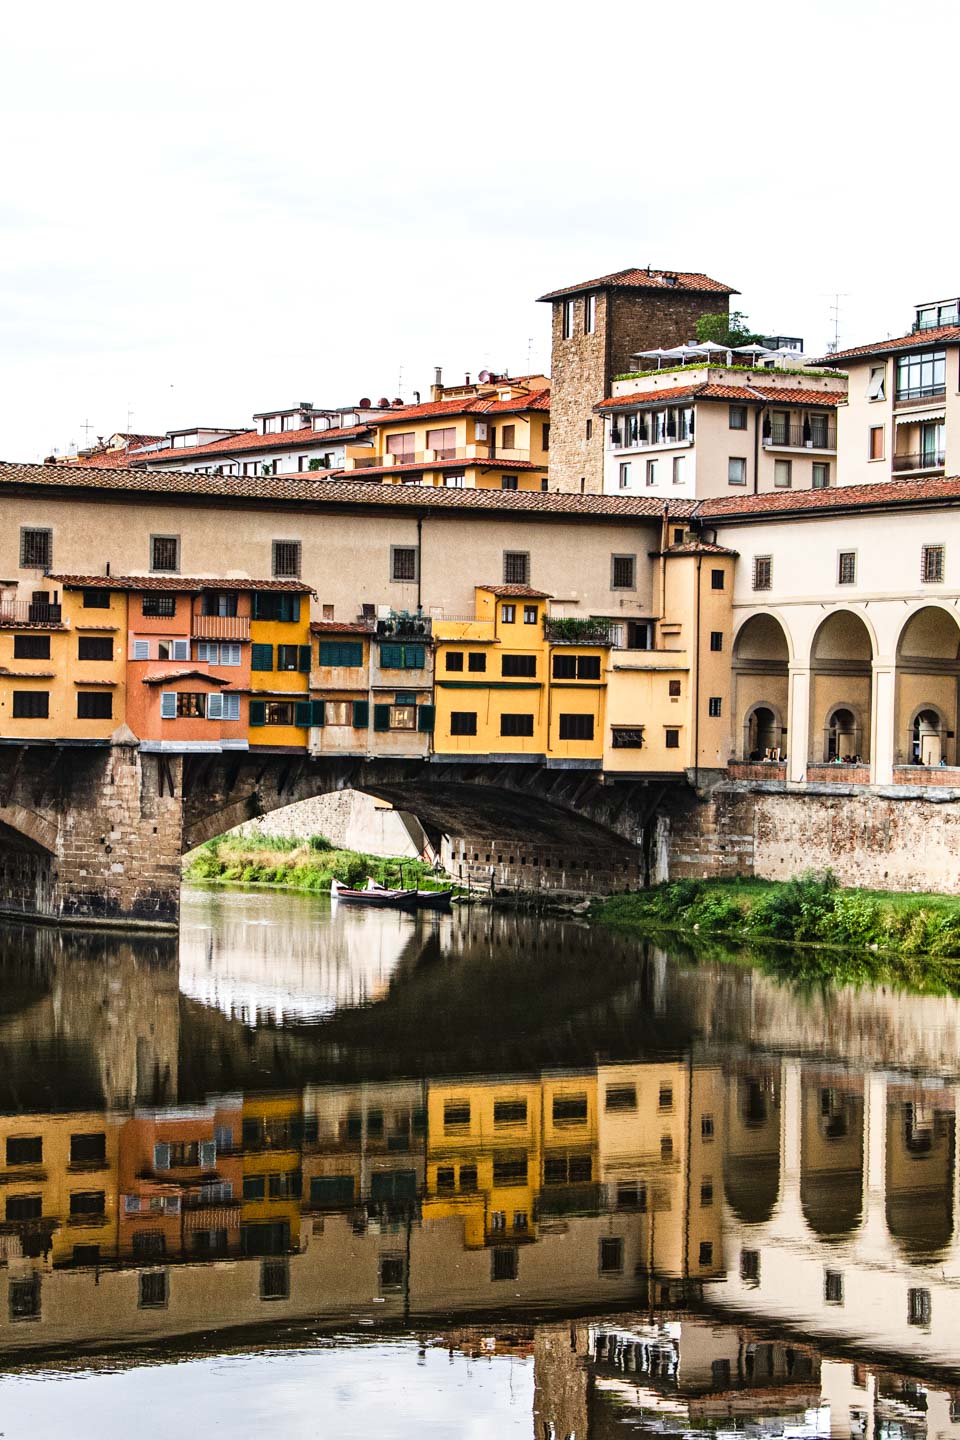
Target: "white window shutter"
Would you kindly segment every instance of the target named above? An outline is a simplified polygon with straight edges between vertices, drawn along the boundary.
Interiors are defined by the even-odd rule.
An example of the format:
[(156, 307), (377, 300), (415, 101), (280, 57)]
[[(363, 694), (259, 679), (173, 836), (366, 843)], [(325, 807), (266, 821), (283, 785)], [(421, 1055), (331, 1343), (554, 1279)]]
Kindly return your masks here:
[(177, 708), (177, 699), (176, 692), (162, 692), (160, 711), (162, 719), (172, 719), (176, 718)]
[(154, 1169), (158, 1171), (165, 1171), (170, 1169), (170, 1147), (168, 1143), (159, 1142), (154, 1145)]
[(239, 666), (241, 662), (241, 650), (239, 644), (230, 644), (222, 647), (221, 661), (222, 665)]
[(150, 648), (149, 641), (145, 639), (139, 639), (133, 641), (133, 659), (136, 661), (145, 661), (150, 659)]
[(199, 1147), (200, 1163), (201, 1169), (211, 1169), (215, 1168), (216, 1162), (216, 1145), (214, 1141), (201, 1141)]
[(223, 696), (223, 719), (229, 721), (238, 721), (240, 717), (240, 695), (235, 694), (227, 694)]
[(184, 639), (174, 639), (173, 644), (173, 659), (177, 661), (184, 661), (189, 660), (189, 642)]
[(209, 720), (219, 720), (223, 718), (223, 697), (221, 693), (210, 693), (207, 697), (206, 715)]

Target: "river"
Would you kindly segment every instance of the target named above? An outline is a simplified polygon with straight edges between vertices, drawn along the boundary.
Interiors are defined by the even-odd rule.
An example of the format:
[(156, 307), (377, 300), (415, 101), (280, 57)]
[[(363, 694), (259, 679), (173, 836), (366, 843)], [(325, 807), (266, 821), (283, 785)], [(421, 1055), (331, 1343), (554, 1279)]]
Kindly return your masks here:
[(960, 1242), (958, 1238), (956, 1113), (960, 1079), (960, 1003), (878, 989), (804, 992), (751, 968), (569, 921), (466, 908), (448, 917), (334, 908), (326, 898), (260, 891), (185, 890), (180, 939), (0, 926), (0, 1429), (3, 1439), (144, 1440), (177, 1434), (426, 1440), (448, 1436), (596, 1440), (640, 1434), (872, 1437), (960, 1440)]

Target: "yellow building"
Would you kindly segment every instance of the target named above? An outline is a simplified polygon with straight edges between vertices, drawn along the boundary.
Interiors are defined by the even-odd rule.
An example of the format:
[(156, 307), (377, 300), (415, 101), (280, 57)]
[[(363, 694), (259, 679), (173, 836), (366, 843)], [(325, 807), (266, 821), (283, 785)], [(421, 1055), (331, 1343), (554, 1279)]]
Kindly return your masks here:
[(538, 491), (547, 489), (550, 395), (548, 378), (538, 375), (509, 379), (484, 373), (478, 383), (454, 387), (434, 386), (431, 402), (400, 407), (376, 420), (376, 454), (347, 456), (344, 474), (396, 483), (411, 483), (460, 489), (483, 488)]
[(280, 1254), (299, 1246), (302, 1188), (302, 1143), (303, 1125), (302, 1100), (299, 1092), (244, 1095), (242, 1127), (243, 1159), (243, 1201), (241, 1215), (241, 1247), (243, 1255)]
[(314, 713), (310, 701), (311, 645), (309, 587), (304, 586), (302, 594), (269, 591), (255, 592), (250, 629), (251, 651), (250, 747), (301, 748), (306, 747)]
[(0, 1117), (0, 1201), (6, 1233), (16, 1235), (23, 1257), (51, 1259), (53, 1264), (97, 1264), (117, 1257), (119, 1123), (100, 1112), (79, 1112), (63, 1115), (21, 1115)]

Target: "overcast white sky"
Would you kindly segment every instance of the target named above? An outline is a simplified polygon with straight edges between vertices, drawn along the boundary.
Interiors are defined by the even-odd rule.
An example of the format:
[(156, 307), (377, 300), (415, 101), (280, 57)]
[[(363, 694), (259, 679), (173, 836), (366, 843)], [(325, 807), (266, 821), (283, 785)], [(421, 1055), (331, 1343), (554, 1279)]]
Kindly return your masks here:
[(542, 291), (634, 264), (702, 270), (742, 290), (739, 302), (757, 328), (799, 334), (817, 351), (832, 335), (831, 294), (842, 291), (840, 340), (850, 344), (909, 329), (913, 302), (959, 293), (952, 67), (958, 36), (957, 6), (945, 0), (769, 4), (532, 3), (477, 7), (421, 0), (333, 5), (168, 0), (160, 6), (50, 0), (7, 10), (0, 67), (5, 186), (0, 204), (0, 459), (33, 460), (91, 436), (128, 428), (149, 433), (197, 423), (244, 425), (255, 410), (302, 400), (328, 405), (428, 389), (435, 363), (452, 379), (488, 366), (516, 373), (548, 364), (548, 307), (533, 303)]

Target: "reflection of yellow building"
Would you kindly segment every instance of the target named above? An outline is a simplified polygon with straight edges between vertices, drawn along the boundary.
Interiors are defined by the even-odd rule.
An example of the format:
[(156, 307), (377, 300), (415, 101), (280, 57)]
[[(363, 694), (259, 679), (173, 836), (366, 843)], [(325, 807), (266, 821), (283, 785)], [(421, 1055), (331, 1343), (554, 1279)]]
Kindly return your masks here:
[(241, 1249), (244, 1254), (280, 1254), (299, 1245), (302, 1184), (301, 1176), (302, 1108), (300, 1092), (284, 1094), (245, 1095), (242, 1112), (243, 1184), (241, 1223)]
[(99, 1111), (64, 1115), (20, 1115), (0, 1118), (0, 1201), (6, 1233), (17, 1237), (22, 1255), (30, 1258), (47, 1257), (55, 1264), (95, 1264), (117, 1257), (118, 1123)]
[(426, 1121), (422, 1085), (418, 1082), (403, 1081), (342, 1086), (307, 1086), (304, 1092), (303, 1206), (320, 1213), (350, 1209), (365, 1204), (389, 1208), (413, 1206), (423, 1189)]

